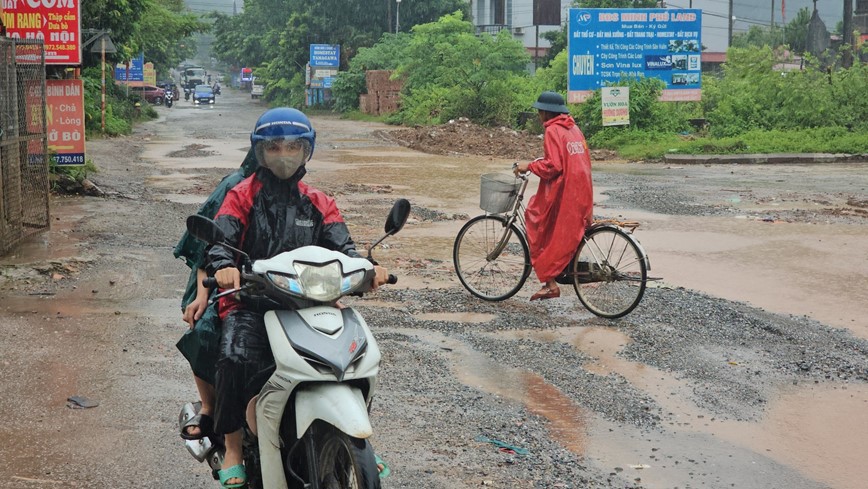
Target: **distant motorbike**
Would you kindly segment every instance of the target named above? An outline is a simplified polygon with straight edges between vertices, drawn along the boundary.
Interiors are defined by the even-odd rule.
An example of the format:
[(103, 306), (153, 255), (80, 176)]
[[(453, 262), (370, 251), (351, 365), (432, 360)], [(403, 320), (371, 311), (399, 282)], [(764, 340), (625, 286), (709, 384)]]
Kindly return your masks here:
[(213, 91), (215, 95), (220, 95), (221, 93), (221, 89), (220, 85), (215, 83), (215, 84), (212, 88)]
[(168, 91), (165, 98), (165, 104), (167, 108), (171, 108), (173, 104), (174, 98), (174, 94), (170, 91)]
[(184, 91), (184, 95), (185, 101), (187, 101), (189, 100), (191, 95), (191, 91), (189, 88), (185, 88)]

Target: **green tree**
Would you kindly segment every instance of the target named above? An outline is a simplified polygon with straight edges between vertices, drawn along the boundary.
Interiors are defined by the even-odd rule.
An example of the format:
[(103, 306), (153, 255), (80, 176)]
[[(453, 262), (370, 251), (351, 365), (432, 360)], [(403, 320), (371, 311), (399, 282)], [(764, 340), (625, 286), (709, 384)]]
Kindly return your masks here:
[[(126, 61), (145, 51), (146, 61), (153, 61), (158, 71), (172, 66), (185, 57), (189, 53), (180, 48), (180, 44), (193, 45), (191, 36), (195, 33), (206, 32), (209, 26), (193, 14), (189, 13), (181, 0), (91, 0), (81, 3), (82, 28), (111, 30), (111, 38), (117, 49), (117, 53), (108, 55), (107, 59), (112, 63)], [(99, 55), (92, 53), (85, 53), (83, 66), (98, 66), (101, 60)]]
[(199, 19), (197, 15), (187, 12), (181, 0), (149, 0), (131, 41), (130, 46), (133, 52), (141, 52), (145, 54), (146, 61), (153, 62), (158, 72), (164, 72), (184, 59), (189, 52), (180, 48), (180, 44), (191, 44), (193, 34), (205, 32), (210, 28), (209, 24)]
[(426, 94), (434, 88), (448, 89), (439, 119), (465, 116), (478, 122), (508, 124), (511, 112), (517, 112), (521, 108), (513, 106), (517, 99), (509, 102), (498, 101), (498, 106), (511, 108), (507, 110), (499, 109), (496, 115), (485, 109), (498, 97), (510, 98), (513, 93), (496, 93), (493, 87), (516, 89), (516, 77), (526, 78), (525, 67), (530, 60), (522, 44), (511, 37), (505, 30), (494, 36), (486, 35), (476, 36), (472, 24), (464, 19), (461, 11), (441, 17), (438, 21), (413, 27), (413, 35), (407, 48), (406, 62), (401, 64), (397, 70), (398, 76), (406, 76), (405, 92), (408, 96), (406, 102), (408, 113), (414, 110), (414, 105), (429, 101)]
[(800, 53), (805, 52), (807, 42), (808, 26), (811, 18), (811, 14), (808, 8), (802, 8), (797, 13), (795, 18), (788, 23), (784, 28), (784, 35), (785, 43), (789, 45), (793, 51)]

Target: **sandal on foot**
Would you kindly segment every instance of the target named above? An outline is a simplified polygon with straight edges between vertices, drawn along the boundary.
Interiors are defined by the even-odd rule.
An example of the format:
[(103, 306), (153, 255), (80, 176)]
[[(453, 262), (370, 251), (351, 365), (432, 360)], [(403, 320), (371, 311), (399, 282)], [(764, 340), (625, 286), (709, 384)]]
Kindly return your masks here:
[(555, 288), (543, 287), (540, 291), (536, 293), (531, 296), (530, 301), (541, 300), (556, 298), (560, 297), (560, 288)]
[[(223, 470), (219, 470), (218, 473), (219, 480), (223, 488), (229, 489), (240, 488), (246, 485), (247, 481), (247, 477), (245, 468), (243, 464), (238, 464)], [(227, 481), (234, 478), (241, 479), (240, 483), (227, 484)]]
[(379, 456), (375, 455), (375, 462), (377, 466), (380, 480), (389, 476), (391, 472), (389, 467), (384, 460), (382, 460)]
[[(196, 440), (204, 438), (211, 435), (213, 432), (213, 419), (210, 415), (201, 413), (192, 417), (181, 426), (180, 437), (186, 440)], [(188, 430), (192, 428), (199, 428), (199, 435), (191, 435)]]

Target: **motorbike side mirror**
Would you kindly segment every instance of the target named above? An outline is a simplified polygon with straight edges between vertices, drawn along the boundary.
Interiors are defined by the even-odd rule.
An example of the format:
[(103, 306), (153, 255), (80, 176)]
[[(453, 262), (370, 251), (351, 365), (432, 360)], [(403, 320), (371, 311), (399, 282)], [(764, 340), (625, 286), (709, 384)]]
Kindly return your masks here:
[(398, 199), (393, 206), (387, 218), (385, 226), (385, 235), (371, 245), (368, 250), (368, 259), (372, 261), (371, 251), (385, 239), (385, 238), (394, 234), (401, 230), (405, 224), (409, 216), (411, 208), (410, 202), (405, 199)]
[(225, 235), (218, 225), (212, 220), (200, 215), (190, 215), (186, 221), (186, 226), (189, 233), (193, 236), (211, 245), (225, 241)]
[(410, 202), (406, 199), (401, 198), (395, 202), (387, 218), (384, 231), (389, 235), (392, 235), (400, 231), (405, 225), (410, 213), (411, 207)]

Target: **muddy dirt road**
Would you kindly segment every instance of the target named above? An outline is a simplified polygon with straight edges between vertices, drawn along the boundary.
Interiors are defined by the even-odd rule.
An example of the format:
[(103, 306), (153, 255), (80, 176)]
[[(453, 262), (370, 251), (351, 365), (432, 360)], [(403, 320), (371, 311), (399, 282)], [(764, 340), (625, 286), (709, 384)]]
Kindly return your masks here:
[[(399, 285), (351, 302), (371, 323), (385, 358), (373, 411), (374, 447), (393, 469), (385, 488), (563, 487), (858, 489), (868, 480), (868, 311), (864, 291), (868, 289), (868, 164), (809, 166), (676, 166), (594, 162), (597, 214), (641, 220), (637, 235), (651, 256), (652, 275), (664, 277), (628, 318), (604, 321), (587, 313), (572, 294), (540, 304), (527, 302), (534, 282), (512, 300), (491, 305), (474, 299), (461, 288), (451, 268), (451, 241), (467, 217), (478, 214), (478, 175), (507, 169), (511, 160), (466, 155), (437, 156), (414, 151), (376, 136), (388, 126), (315, 116), (319, 140), (305, 181), (334, 195), (360, 246), (377, 237), (392, 200), (406, 196), (415, 206), (410, 223), (376, 257), (401, 277)], [(88, 142), (88, 154), (102, 170), (92, 178), (109, 197), (55, 197), (52, 204), (53, 228), (0, 260), (0, 412), (7, 421), (0, 429), (0, 488), (115, 488), (218, 487), (207, 469), (188, 456), (175, 431), (179, 405), (196, 397), (188, 367), (173, 345), (183, 331), (178, 303), (188, 270), (170, 255), (184, 222), (224, 174), (238, 166), (247, 148), (249, 130), (265, 106), (227, 88), (215, 107), (195, 108), (182, 100), (127, 138)], [(66, 407), (69, 396), (84, 396), (100, 404), (88, 410)], [(502, 452), (479, 436), (529, 450), (528, 456)]]

